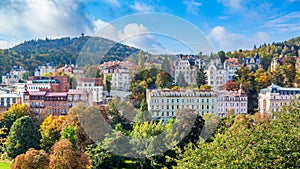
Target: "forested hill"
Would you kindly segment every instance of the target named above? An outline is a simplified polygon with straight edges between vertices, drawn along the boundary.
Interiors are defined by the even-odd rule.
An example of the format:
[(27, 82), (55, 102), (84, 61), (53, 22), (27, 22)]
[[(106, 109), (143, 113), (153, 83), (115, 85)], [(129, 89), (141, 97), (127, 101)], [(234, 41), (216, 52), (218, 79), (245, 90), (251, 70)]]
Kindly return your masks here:
[(74, 38), (67, 37), (58, 39), (54, 39), (36, 40), (25, 41), (25, 42), (9, 49), (0, 49), (0, 72), (4, 72), (8, 71), (15, 65), (23, 66), (27, 70), (33, 71), (37, 66), (42, 65), (48, 62), (52, 61), (58, 65), (63, 64), (70, 63), (89, 64), (100, 63), (105, 61), (116, 60), (122, 60), (132, 55), (137, 55), (140, 50), (133, 47), (130, 47), (104, 38), (96, 37), (82, 36)]
[[(255, 47), (251, 50), (241, 50), (243, 49), (233, 51), (225, 52), (221, 51), (218, 53), (220, 57), (223, 62), (226, 58), (232, 57), (239, 58), (241, 62), (243, 58), (251, 56), (256, 56), (254, 55), (258, 54), (262, 60), (262, 64), (263, 68), (267, 70), (271, 63), (272, 59), (272, 58), (277, 57), (281, 55), (294, 56), (300, 56), (300, 37), (298, 37), (282, 42), (274, 42), (270, 44), (263, 44), (259, 46), (253, 46)], [(222, 56), (220, 56), (220, 55), (224, 55)]]

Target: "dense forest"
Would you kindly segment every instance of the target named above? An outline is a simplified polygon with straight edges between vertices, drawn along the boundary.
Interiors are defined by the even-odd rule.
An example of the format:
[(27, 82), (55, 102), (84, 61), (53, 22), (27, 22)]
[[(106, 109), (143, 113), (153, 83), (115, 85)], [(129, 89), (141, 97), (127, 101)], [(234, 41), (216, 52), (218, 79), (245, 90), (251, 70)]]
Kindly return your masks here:
[(81, 64), (83, 65), (87, 63), (90, 64), (98, 64), (106, 61), (117, 60), (122, 60), (132, 55), (137, 55), (140, 50), (135, 48), (131, 47), (106, 39), (98, 37), (81, 36), (81, 37), (72, 38), (68, 37), (57, 39), (52, 40), (47, 38), (44, 40), (39, 39), (35, 40), (26, 41), (23, 43), (9, 49), (0, 49), (0, 56), (1, 60), (0, 65), (0, 72), (6, 72), (10, 70), (14, 65), (23, 66), (27, 70), (32, 71), (40, 65), (43, 65), (48, 62), (52, 61), (58, 65), (72, 63)]

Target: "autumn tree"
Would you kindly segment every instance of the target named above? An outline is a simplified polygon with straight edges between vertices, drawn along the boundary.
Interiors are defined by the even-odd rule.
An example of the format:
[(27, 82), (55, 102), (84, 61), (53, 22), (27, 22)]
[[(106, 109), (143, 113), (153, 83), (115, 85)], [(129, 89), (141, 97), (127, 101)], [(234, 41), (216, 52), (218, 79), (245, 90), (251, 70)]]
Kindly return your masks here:
[(50, 148), (54, 145), (54, 143), (60, 139), (61, 136), (60, 132), (61, 133), (63, 127), (62, 123), (63, 124), (66, 119), (66, 117), (64, 116), (59, 116), (56, 118), (55, 118), (51, 115), (49, 115), (41, 124), (40, 126), (41, 140), (40, 139), (41, 144), (41, 148), (45, 150), (47, 152), (49, 152)]
[(0, 114), (0, 128), (5, 128), (9, 131), (14, 122), (19, 118), (24, 116), (28, 116), (32, 115), (29, 107), (25, 104), (20, 105), (14, 104), (5, 112)]
[(38, 129), (34, 124), (32, 120), (29, 116), (25, 116), (16, 120), (12, 126), (11, 130), (10, 130), (5, 149), (9, 157), (15, 158), (18, 154), (24, 153), (30, 148), (35, 148), (35, 149), (39, 148), (39, 133)]
[(11, 166), (11, 169), (48, 169), (49, 163), (49, 155), (43, 150), (37, 150), (30, 148), (25, 154), (21, 154), (16, 157), (13, 162)]
[(173, 79), (171, 75), (165, 72), (160, 72), (159, 74), (158, 72), (155, 83), (157, 87), (157, 88), (161, 89), (166, 88), (170, 88), (172, 85)]
[(64, 169), (86, 169), (89, 167), (89, 163), (88, 156), (82, 152), (80, 151), (76, 151), (76, 150), (72, 148), (72, 144), (69, 140), (65, 139), (63, 140), (61, 140), (55, 143), (53, 147), (51, 148), (50, 159), (49, 167), (51, 168)]

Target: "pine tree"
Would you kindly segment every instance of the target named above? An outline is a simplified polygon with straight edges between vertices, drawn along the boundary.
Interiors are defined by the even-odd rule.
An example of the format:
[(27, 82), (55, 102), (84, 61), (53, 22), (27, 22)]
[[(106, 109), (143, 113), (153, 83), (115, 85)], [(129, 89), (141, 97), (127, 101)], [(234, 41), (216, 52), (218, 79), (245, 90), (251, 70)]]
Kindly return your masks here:
[(188, 84), (185, 80), (184, 76), (182, 72), (179, 72), (178, 76), (177, 77), (177, 85), (181, 87), (187, 87)]
[(138, 72), (142, 71), (144, 68), (145, 58), (143, 56), (143, 52), (144, 51), (140, 50), (138, 58), (138, 62), (137, 71)]
[(171, 75), (171, 66), (167, 57), (165, 56), (162, 62), (161, 69), (170, 75)]
[(196, 80), (198, 88), (200, 88), (201, 85), (203, 85), (207, 84), (207, 78), (206, 74), (202, 65), (201, 65), (199, 69), (198, 68), (197, 73)]

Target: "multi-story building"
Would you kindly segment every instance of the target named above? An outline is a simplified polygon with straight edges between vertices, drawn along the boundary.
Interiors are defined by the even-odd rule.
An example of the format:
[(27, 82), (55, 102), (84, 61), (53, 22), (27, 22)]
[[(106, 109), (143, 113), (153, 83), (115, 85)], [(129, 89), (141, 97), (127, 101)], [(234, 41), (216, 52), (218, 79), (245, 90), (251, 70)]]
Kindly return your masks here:
[(132, 73), (136, 68), (137, 66), (134, 64), (127, 61), (125, 62), (116, 61), (112, 61), (110, 62), (106, 62), (102, 64), (99, 66), (100, 72), (104, 74), (104, 76), (110, 74), (112, 78), (111, 81), (111, 87), (114, 89), (127, 91), (129, 88), (130, 82), (132, 78)]
[(27, 82), (25, 83), (19, 83), (15, 85), (16, 87), (16, 88), (15, 92), (22, 95), (25, 90), (25, 85), (27, 86), (27, 90), (30, 91), (50, 90), (52, 91), (59, 92), (66, 92), (69, 90), (70, 86), (69, 78), (66, 76), (55, 76), (51, 77), (43, 76), (29, 76)]
[(37, 67), (39, 68), (35, 69), (34, 76), (44, 76), (46, 72), (47, 73), (53, 74), (56, 70), (57, 65), (55, 63), (51, 62), (49, 63), (44, 64), (46, 65), (39, 66)]
[(261, 60), (258, 54), (257, 54), (253, 57), (250, 56), (246, 58), (243, 58), (243, 66), (247, 66), (250, 70), (254, 70), (261, 67), (262, 66), (261, 64)]
[(191, 84), (196, 84), (196, 78), (197, 68), (200, 68), (201, 64), (203, 67), (205, 66), (201, 59), (196, 59), (192, 56), (180, 56), (178, 62), (177, 60), (174, 64), (174, 72), (175, 84), (178, 80), (178, 76), (180, 72), (182, 73), (184, 77), (186, 82), (190, 85)]
[(227, 70), (228, 76), (227, 81), (229, 80), (233, 80), (235, 76), (237, 70), (239, 70), (241, 66), (239, 63), (238, 59), (234, 58), (230, 58), (226, 60), (225, 59), (224, 65), (224, 69)]
[(23, 67), (19, 66), (14, 66), (11, 70), (10, 72), (6, 73), (5, 72), (2, 76), (2, 84), (11, 85), (15, 84), (22, 80), (23, 74), (27, 72)]
[(237, 90), (239, 91), (226, 91), (228, 90), (218, 91), (217, 94), (217, 114), (220, 116), (226, 116), (228, 111), (231, 109), (233, 109), (236, 115), (237, 114), (247, 114), (248, 103), (248, 99), (246, 93), (241, 89)]
[(224, 68), (221, 63), (219, 59), (214, 59), (216, 60), (211, 60), (206, 70), (205, 70), (206, 72), (208, 85), (212, 86), (214, 90), (219, 90), (228, 80), (229, 74), (228, 76), (228, 71), (224, 69)]
[(91, 93), (91, 99), (93, 104), (99, 104), (103, 103), (104, 94), (103, 89), (103, 79), (101, 78), (78, 78), (77, 82), (77, 86), (76, 89), (83, 90), (89, 93)]
[(162, 119), (166, 123), (170, 117), (175, 117), (178, 109), (189, 109), (193, 110), (197, 112), (202, 116), (207, 113), (216, 113), (217, 107), (217, 97), (215, 92), (211, 90), (147, 90), (146, 93), (147, 102), (148, 106), (148, 110), (151, 114), (153, 119)]
[(284, 64), (285, 55), (281, 55), (278, 57), (273, 58), (273, 59), (271, 63), (271, 72), (274, 72), (276, 70), (276, 66), (277, 67)]
[(54, 92), (47, 90), (49, 91), (31, 91), (30, 93), (25, 85), (25, 90), (23, 94), (23, 102), (28, 105), (31, 109), (36, 115), (36, 117), (40, 117), (38, 116), (42, 114), (44, 115), (48, 115), (52, 114), (53, 116), (66, 115), (70, 108), (75, 105), (79, 102), (81, 102), (87, 105), (89, 104), (89, 98), (90, 94), (85, 91), (79, 90), (75, 90), (73, 89), (67, 92)]
[(17, 104), (21, 104), (22, 102), (21, 96), (20, 94), (12, 93), (4, 93), (0, 94), (0, 113), (7, 110), (12, 106), (10, 105)]
[(294, 99), (298, 101), (299, 101), (300, 93), (300, 88), (286, 88), (278, 86), (278, 85), (273, 84), (268, 87), (264, 89), (261, 90), (258, 97), (258, 104), (259, 112), (264, 113), (271, 113), (272, 111), (281, 110), (283, 105), (287, 105), (288, 104)]

